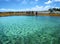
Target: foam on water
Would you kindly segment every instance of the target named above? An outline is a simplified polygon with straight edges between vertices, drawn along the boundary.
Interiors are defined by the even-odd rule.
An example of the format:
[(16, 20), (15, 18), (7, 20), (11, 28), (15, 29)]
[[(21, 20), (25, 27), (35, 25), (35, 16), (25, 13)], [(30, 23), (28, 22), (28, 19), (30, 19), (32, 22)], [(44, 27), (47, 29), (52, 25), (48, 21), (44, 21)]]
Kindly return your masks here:
[[(53, 16), (8, 16), (8, 17), (0, 17), (0, 37), (1, 39), (0, 39), (1, 43), (7, 44), (7, 43), (10, 44), (11, 43), (11, 44), (17, 44), (18, 43), (18, 44), (54, 44), (54, 42), (55, 42), (55, 44), (59, 44), (59, 41), (60, 41), (60, 17), (53, 17)], [(8, 41), (7, 38), (8, 38)], [(47, 42), (47, 41), (49, 41)], [(11, 42), (9, 43), (9, 42)], [(4, 37), (5, 37), (5, 38)], [(3, 38), (4, 38), (4, 39)], [(5, 39), (6, 39), (6, 40)], [(45, 40), (46, 39), (46, 40)], [(5, 41), (4, 40), (5, 40)], [(13, 42), (14, 41), (14, 42)], [(20, 42), (19, 41), (20, 41)], [(29, 41), (30, 41), (30, 42)], [(55, 41), (56, 41), (56, 42)], [(24, 42), (24, 43), (23, 42)], [(37, 42), (37, 43), (36, 43)]]

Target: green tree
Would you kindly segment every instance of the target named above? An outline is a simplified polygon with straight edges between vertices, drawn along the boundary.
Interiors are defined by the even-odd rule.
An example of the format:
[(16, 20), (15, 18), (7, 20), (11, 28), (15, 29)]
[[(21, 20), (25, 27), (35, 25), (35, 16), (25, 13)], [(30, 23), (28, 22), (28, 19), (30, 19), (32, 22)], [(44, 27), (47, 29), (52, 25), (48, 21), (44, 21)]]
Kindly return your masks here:
[(49, 13), (53, 13), (53, 9), (52, 9), (47, 10), (51, 12)]

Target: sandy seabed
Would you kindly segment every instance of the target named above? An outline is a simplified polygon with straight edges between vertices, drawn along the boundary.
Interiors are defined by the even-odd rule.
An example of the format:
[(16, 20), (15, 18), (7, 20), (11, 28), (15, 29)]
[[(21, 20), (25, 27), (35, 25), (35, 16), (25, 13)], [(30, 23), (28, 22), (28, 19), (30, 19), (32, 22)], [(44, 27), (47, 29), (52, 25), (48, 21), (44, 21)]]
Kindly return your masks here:
[(19, 16), (15, 17), (17, 16), (14, 16), (10, 17), (0, 17), (0, 44), (60, 44), (60, 19), (59, 21), (60, 18), (54, 17), (49, 17), (47, 16), (48, 17), (43, 16), (45, 17), (41, 16), (37, 16), (39, 17), (33, 16)]

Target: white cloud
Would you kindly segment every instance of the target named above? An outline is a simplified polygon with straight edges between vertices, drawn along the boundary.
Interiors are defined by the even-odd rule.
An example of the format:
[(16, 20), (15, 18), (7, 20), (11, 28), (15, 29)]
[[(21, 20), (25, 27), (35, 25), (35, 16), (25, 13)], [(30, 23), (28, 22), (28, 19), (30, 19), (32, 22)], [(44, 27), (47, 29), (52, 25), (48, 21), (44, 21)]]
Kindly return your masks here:
[(45, 4), (51, 4), (53, 2), (51, 0), (47, 0), (49, 1), (45, 2)]
[(56, 2), (60, 2), (60, 0), (55, 0)]
[(21, 9), (15, 10), (17, 9), (10, 9), (0, 8), (0, 11), (19, 11)]
[(31, 8), (31, 10), (35, 11), (39, 11), (42, 10), (43, 6), (40, 6), (36, 5), (36, 6)]
[(1, 8), (0, 11), (40, 11), (47, 10), (51, 7), (47, 5), (48, 6), (40, 6), (36, 5), (35, 7), (22, 9), (17, 9), (19, 10), (13, 9), (7, 9)]
[(31, 8), (21, 9), (21, 11), (40, 11), (47, 10), (51, 7), (47, 5), (48, 6), (40, 6), (36, 5), (36, 6)]

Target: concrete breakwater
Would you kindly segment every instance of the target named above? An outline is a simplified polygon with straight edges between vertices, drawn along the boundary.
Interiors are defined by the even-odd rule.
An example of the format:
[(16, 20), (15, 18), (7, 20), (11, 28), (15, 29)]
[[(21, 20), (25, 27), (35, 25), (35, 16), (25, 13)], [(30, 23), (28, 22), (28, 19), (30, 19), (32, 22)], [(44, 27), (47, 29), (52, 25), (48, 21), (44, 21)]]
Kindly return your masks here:
[(0, 16), (60, 16), (60, 11), (59, 13), (55, 12), (56, 13), (51, 13), (48, 11), (26, 11), (22, 12), (0, 12)]

